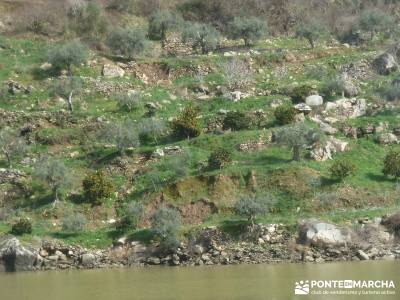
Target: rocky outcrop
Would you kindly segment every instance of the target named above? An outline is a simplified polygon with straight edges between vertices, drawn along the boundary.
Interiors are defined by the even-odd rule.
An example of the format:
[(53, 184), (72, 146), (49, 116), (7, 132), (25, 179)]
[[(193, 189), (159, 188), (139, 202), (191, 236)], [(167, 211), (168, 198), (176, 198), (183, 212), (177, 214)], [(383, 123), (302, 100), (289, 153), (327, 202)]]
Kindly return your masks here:
[(202, 229), (183, 243), (174, 251), (165, 253), (156, 241), (146, 245), (138, 241), (131, 241), (125, 237), (118, 239), (107, 249), (98, 249), (90, 250), (77, 246), (64, 245), (56, 242), (43, 241), (41, 246), (35, 251), (22, 246), (15, 237), (6, 237), (0, 240), (0, 270), (14, 271), (27, 270), (83, 269), (155, 265), (186, 266), (241, 264), (267, 263), (276, 262), (315, 262), (320, 263), (330, 261), (391, 259), (400, 258), (400, 245), (393, 235), (400, 230), (398, 215), (383, 218), (381, 226), (380, 219), (373, 220), (365, 219), (356, 220), (357, 226), (342, 226), (315, 219), (305, 220), (299, 224), (297, 233), (293, 233), (288, 227), (282, 224), (255, 225), (246, 227), (233, 239), (231, 235), (213, 226)]
[(332, 102), (327, 103), (325, 109), (324, 114), (334, 118), (344, 120), (344, 119), (355, 118), (360, 117), (366, 115), (367, 105), (365, 99), (358, 99), (354, 98), (348, 99), (349, 98), (345, 98)]
[(348, 142), (343, 141), (333, 137), (330, 137), (326, 142), (325, 144), (316, 144), (311, 150), (309, 155), (311, 159), (318, 161), (324, 161), (332, 159), (334, 157), (332, 157), (334, 153), (338, 153), (345, 152), (347, 149)]
[(306, 245), (313, 246), (321, 247), (342, 246), (352, 243), (351, 232), (347, 229), (341, 228), (336, 225), (324, 222), (317, 220), (307, 220), (302, 223), (299, 228), (299, 243)]
[(29, 271), (34, 269), (36, 263), (37, 257), (37, 253), (33, 250), (28, 249), (21, 245), (20, 241), (16, 238), (12, 236), (6, 236), (1, 238), (0, 239), (0, 270), (3, 270), (7, 272), (20, 271)]

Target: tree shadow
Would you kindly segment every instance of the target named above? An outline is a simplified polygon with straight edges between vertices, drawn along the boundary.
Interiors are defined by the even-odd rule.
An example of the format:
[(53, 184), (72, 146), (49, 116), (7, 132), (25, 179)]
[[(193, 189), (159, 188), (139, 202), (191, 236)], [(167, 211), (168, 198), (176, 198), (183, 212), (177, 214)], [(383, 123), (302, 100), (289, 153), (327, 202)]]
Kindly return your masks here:
[(55, 69), (56, 68), (51, 68), (48, 70), (43, 70), (38, 67), (32, 70), (31, 73), (34, 79), (34, 80), (41, 81), (51, 77), (57, 77), (59, 74), (59, 70)]
[(322, 176), (321, 177), (321, 186), (327, 187), (335, 185), (341, 182), (340, 181), (339, 179), (338, 179)]
[(396, 180), (395, 178), (391, 178), (384, 176), (386, 175), (380, 174), (376, 174), (369, 172), (371, 173), (367, 173), (366, 175), (368, 179), (378, 182), (396, 182)]
[(234, 238), (238, 238), (242, 233), (246, 232), (247, 229), (250, 223), (244, 220), (225, 220), (221, 223), (220, 227), (221, 231), (226, 234)]
[(154, 232), (150, 229), (144, 229), (137, 231), (127, 236), (130, 241), (138, 241), (142, 242), (146, 244), (149, 244), (151, 240), (152, 240), (156, 237), (155, 236)]
[(257, 164), (271, 164), (269, 165), (276, 164), (282, 164), (289, 163), (293, 160), (289, 159), (285, 159), (283, 158), (270, 155), (267, 155), (259, 157), (255, 160), (256, 165)]

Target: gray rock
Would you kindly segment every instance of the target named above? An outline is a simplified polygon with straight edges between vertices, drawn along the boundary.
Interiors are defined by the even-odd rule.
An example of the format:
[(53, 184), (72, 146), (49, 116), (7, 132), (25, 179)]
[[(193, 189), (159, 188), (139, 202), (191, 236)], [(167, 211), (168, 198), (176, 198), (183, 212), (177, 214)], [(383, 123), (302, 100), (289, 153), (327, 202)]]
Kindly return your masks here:
[(326, 123), (322, 122), (320, 124), (320, 128), (322, 132), (328, 135), (333, 135), (337, 133), (338, 131), (339, 130), (335, 128)]
[(346, 229), (340, 228), (336, 225), (316, 220), (310, 220), (303, 222), (299, 227), (299, 242), (303, 244), (310, 245), (325, 247), (332, 246), (340, 246), (345, 245), (351, 242), (351, 236), (350, 231)]
[(381, 75), (388, 75), (393, 72), (397, 70), (398, 68), (399, 67), (395, 57), (392, 54), (388, 53), (384, 53), (375, 58), (375, 59), (372, 64), (373, 68), (374, 67), (375, 71)]
[(294, 107), (297, 111), (301, 113), (308, 114), (312, 111), (312, 108), (308, 105), (304, 103), (298, 103), (300, 104), (296, 104)]
[(95, 255), (90, 253), (86, 253), (81, 256), (81, 262), (83, 266), (91, 266), (95, 264), (96, 260), (96, 259)]
[(307, 97), (305, 102), (308, 106), (313, 107), (319, 106), (323, 105), (324, 102), (322, 97), (319, 95), (312, 95)]
[(350, 98), (355, 97), (359, 94), (359, 90), (356, 85), (355, 85), (350, 81), (344, 81), (343, 84), (343, 91), (345, 96)]
[(362, 250), (358, 250), (357, 253), (358, 258), (361, 260), (368, 260), (370, 259), (368, 255), (363, 251)]
[(125, 75), (125, 71), (123, 69), (116, 65), (110, 64), (105, 64), (103, 67), (102, 71), (102, 75), (106, 77), (113, 78), (118, 77), (122, 77)]
[(194, 245), (192, 248), (193, 253), (197, 255), (199, 255), (203, 254), (205, 250), (204, 251), (204, 247), (200, 245)]
[(12, 236), (7, 236), (0, 239), (0, 265), (3, 265), (3, 269), (6, 271), (27, 271), (32, 270), (35, 264), (37, 256), (37, 253), (33, 250), (28, 249), (21, 245), (20, 241), (16, 238)]
[(399, 139), (398, 138), (395, 134), (391, 133), (385, 133), (378, 135), (376, 139), (379, 144), (389, 145), (390, 144), (397, 144), (399, 143)]
[(148, 257), (147, 260), (146, 260), (149, 265), (159, 265), (161, 262), (160, 258), (156, 257)]

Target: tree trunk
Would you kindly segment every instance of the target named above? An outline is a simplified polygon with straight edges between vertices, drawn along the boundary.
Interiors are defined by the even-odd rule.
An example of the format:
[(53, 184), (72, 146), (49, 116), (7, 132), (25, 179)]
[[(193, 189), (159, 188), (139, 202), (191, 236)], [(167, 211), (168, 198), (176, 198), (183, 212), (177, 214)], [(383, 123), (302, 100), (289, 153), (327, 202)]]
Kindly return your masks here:
[(313, 40), (314, 39), (309, 38), (308, 40), (312, 49), (316, 48), (315, 47), (315, 44)]
[(9, 152), (5, 151), (3, 151), (5, 156), (6, 156), (8, 167), (10, 170), (12, 166), (11, 162), (11, 158)]
[(71, 91), (68, 97), (67, 102), (68, 106), (68, 110), (71, 112), (73, 112), (73, 102), (72, 104), (73, 92), (75, 91)]
[(56, 207), (59, 201), (58, 190), (57, 188), (53, 188), (53, 190), (54, 200), (52, 205), (54, 209)]
[(296, 146), (294, 146), (293, 149), (293, 159), (294, 161), (298, 161), (302, 160), (300, 158), (300, 147)]

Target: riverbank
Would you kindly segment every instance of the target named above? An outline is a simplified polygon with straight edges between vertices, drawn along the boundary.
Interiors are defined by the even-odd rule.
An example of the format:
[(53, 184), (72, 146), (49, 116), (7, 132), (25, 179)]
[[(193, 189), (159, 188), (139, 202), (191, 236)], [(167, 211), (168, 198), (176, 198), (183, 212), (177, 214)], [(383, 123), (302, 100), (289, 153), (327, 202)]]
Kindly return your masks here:
[(381, 219), (367, 220), (357, 226), (345, 227), (316, 220), (308, 220), (301, 222), (295, 232), (282, 224), (259, 225), (246, 227), (241, 234), (234, 237), (215, 227), (205, 228), (198, 232), (195, 237), (188, 238), (175, 252), (165, 253), (160, 250), (158, 243), (154, 242), (147, 244), (137, 241), (132, 241), (124, 237), (117, 240), (108, 249), (89, 249), (76, 245), (66, 245), (56, 241), (42, 240), (35, 244), (24, 245), (16, 238), (12, 236), (5, 236), (0, 239), (0, 270), (7, 271), (19, 271), (30, 270), (34, 271), (49, 270), (112, 268), (154, 265), (177, 266), (248, 264), (290, 262), (295, 263), (305, 262), (318, 263), (341, 261), (370, 260), (391, 260), (400, 258), (400, 244), (395, 232), (390, 231), (389, 225), (384, 226)]

